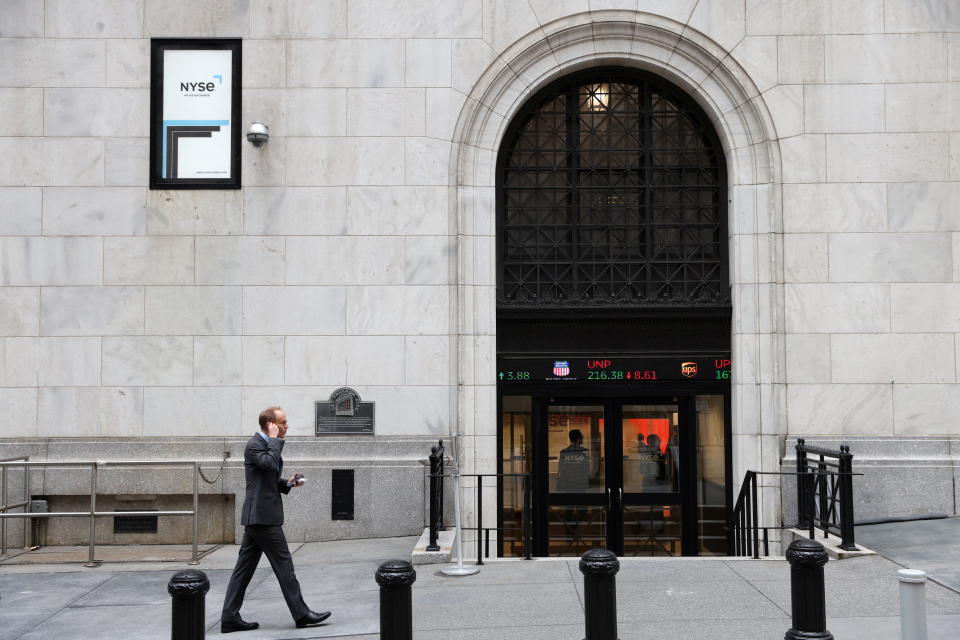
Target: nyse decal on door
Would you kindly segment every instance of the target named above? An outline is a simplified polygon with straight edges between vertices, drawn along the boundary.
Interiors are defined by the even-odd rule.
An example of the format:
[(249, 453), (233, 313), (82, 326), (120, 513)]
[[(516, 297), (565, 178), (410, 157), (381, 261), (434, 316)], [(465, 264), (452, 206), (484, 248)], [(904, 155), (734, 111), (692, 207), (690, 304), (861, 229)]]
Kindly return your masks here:
[(173, 39), (154, 39), (152, 43), (151, 108), (151, 188), (239, 188), (239, 156), (240, 40)]

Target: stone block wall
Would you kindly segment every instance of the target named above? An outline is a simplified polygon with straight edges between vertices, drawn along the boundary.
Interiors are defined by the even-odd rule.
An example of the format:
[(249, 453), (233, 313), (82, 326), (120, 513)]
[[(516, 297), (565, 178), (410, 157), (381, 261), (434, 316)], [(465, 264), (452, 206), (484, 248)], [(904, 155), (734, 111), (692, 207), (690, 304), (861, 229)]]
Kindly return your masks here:
[[(960, 5), (950, 0), (459, 0), (330, 0), (6, 0), (0, 10), (0, 415), (4, 443), (37, 439), (127, 438), (147, 457), (164, 437), (225, 439), (253, 432), (257, 411), (271, 403), (285, 406), (296, 436), (310, 434), (314, 403), (345, 384), (377, 403), (377, 437), (463, 435), (465, 471), (494, 471), (496, 462), (494, 166), (502, 132), (525, 98), (551, 78), (593, 64), (629, 64), (660, 72), (687, 89), (714, 119), (728, 155), (734, 359), (734, 470), (777, 468), (784, 436), (832, 434), (902, 438), (960, 435), (957, 334), (960, 330), (960, 207)], [(232, 191), (149, 190), (149, 41), (153, 37), (243, 37), (243, 122), (259, 119), (271, 126), (272, 138), (261, 150), (242, 144), (243, 189)], [(764, 487), (765, 515), (779, 512), (778, 487)]]
[[(891, 518), (935, 515), (960, 516), (960, 503), (957, 489), (960, 485), (960, 438), (948, 436), (908, 436), (902, 437), (854, 436), (815, 436), (806, 439), (808, 444), (835, 450), (842, 444), (848, 445), (853, 456), (853, 470), (855, 474), (853, 481), (855, 522)], [(785, 524), (797, 523), (797, 499), (795, 478), (785, 479), (782, 486)], [(786, 442), (786, 452), (783, 461), (783, 471), (793, 471), (796, 467), (795, 447), (796, 439), (788, 438)]]
[[(452, 40), (434, 40), (435, 33), (369, 37), (381, 25), (379, 3), (352, 6), (349, 38), (347, 2), (200, 2), (15, 0), (4, 4), (0, 38), (0, 240), (0, 406), (24, 416), (0, 431), (3, 437), (98, 437), (223, 436), (250, 433), (261, 406), (283, 403), (297, 434), (312, 432), (313, 402), (349, 384), (378, 405), (377, 433), (446, 435), (450, 421), (450, 263), (454, 241), (448, 233), (447, 157), (457, 104), (450, 86)], [(243, 143), (243, 189), (236, 191), (148, 190), (150, 37), (243, 37), (243, 124), (257, 117), (270, 125), (274, 137), (262, 151)], [(469, 12), (450, 5), (452, 35), (480, 28)], [(437, 131), (439, 117), (449, 123), (444, 132)], [(401, 4), (387, 13), (406, 15)]]
[[(284, 477), (301, 472), (308, 482), (284, 497), (285, 531), (289, 540), (300, 541), (420, 535), (427, 521), (427, 457), (436, 440), (419, 437), (290, 437), (284, 447)], [(110, 511), (145, 495), (158, 508), (169, 510), (192, 509), (193, 467), (164, 465), (168, 461), (201, 461), (201, 471), (213, 484), (200, 478), (197, 485), (200, 498), (201, 542), (228, 542), (242, 538), (241, 512), (245, 490), (243, 453), (248, 438), (185, 437), (0, 439), (0, 450), (12, 456), (27, 456), (36, 461), (154, 461), (149, 465), (100, 465), (97, 472), (98, 511)], [(50, 510), (61, 507), (66, 511), (89, 511), (91, 466), (33, 468), (30, 473), (30, 494), (50, 499)], [(332, 519), (332, 469), (354, 469), (354, 519), (347, 520)], [(80, 544), (88, 534), (88, 520), (83, 518), (59, 518), (46, 528), (48, 544)], [(161, 517), (161, 532), (147, 542), (179, 543), (191, 534), (190, 517)], [(132, 536), (112, 533), (112, 519), (104, 516), (97, 521), (98, 543), (122, 544)], [(25, 473), (20, 469), (8, 470), (8, 493), (12, 502), (21, 500)], [(8, 541), (19, 546), (22, 535), (20, 518), (8, 521)], [(448, 522), (452, 522), (452, 492), (447, 491)], [(230, 452), (221, 475), (216, 474), (225, 452)]]
[[(137, 544), (192, 544), (192, 516), (157, 516), (157, 533), (133, 532), (114, 532), (114, 517), (98, 518), (95, 527), (96, 544), (118, 545)], [(200, 544), (231, 544), (240, 540), (235, 537), (234, 506), (234, 495), (203, 495), (199, 501), (198, 538)], [(159, 511), (192, 510), (192, 495), (108, 495), (98, 494), (97, 509), (103, 511), (155, 510)], [(89, 519), (80, 517), (51, 518), (41, 521), (39, 542), (42, 546), (55, 545), (87, 545), (89, 540)], [(57, 495), (48, 500), (49, 510), (60, 512), (81, 512), (89, 509), (89, 496)]]

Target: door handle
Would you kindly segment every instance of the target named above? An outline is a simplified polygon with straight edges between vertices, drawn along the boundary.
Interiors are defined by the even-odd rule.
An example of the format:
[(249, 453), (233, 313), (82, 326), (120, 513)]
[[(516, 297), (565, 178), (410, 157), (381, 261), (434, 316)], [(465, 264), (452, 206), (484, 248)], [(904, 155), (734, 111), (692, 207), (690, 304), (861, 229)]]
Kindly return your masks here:
[(622, 513), (623, 509), (623, 490), (621, 486), (618, 490), (619, 492), (618, 500), (619, 502), (619, 508)]
[(612, 511), (612, 493), (610, 488), (609, 487), (606, 489), (607, 497), (607, 501), (608, 511)]

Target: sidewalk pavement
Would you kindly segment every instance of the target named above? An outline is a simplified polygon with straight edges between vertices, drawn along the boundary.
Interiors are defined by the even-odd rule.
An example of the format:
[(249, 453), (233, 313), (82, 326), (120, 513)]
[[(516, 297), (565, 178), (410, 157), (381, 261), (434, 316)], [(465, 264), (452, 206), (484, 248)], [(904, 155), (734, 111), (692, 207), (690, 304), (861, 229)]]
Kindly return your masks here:
[[(960, 593), (960, 516), (941, 519), (906, 522), (897, 522), (855, 527), (855, 540), (887, 558), (908, 568), (922, 569), (927, 572), (929, 578)], [(960, 629), (956, 635), (960, 639)]]
[[(620, 640), (771, 640), (781, 638), (790, 626), (789, 565), (781, 558), (757, 560), (732, 558), (644, 559), (624, 558), (616, 581)], [(97, 569), (75, 564), (0, 564), (0, 638), (29, 640), (63, 638), (90, 640), (169, 638), (171, 611), (166, 586), (172, 573), (187, 566), (185, 562), (105, 563)], [(419, 565), (413, 591), (414, 636), (419, 640), (581, 640), (583, 636), (582, 579), (576, 559), (492, 560), (477, 575), (453, 579), (439, 574), (440, 565)], [(416, 537), (293, 544), (291, 550), (307, 604), (316, 610), (333, 610), (328, 624), (308, 629), (295, 629), (268, 564), (264, 559), (248, 589), (242, 617), (260, 622), (260, 629), (228, 636), (240, 640), (345, 637), (355, 640), (377, 640), (379, 622), (378, 589), (373, 576), (381, 560), (409, 557)], [(899, 640), (897, 564), (878, 555), (831, 562), (825, 567), (828, 628), (838, 640)], [(216, 548), (202, 559), (200, 567), (210, 577), (211, 589), (206, 598), (207, 637), (219, 637), (219, 612), (238, 546)], [(928, 582), (929, 640), (956, 640), (960, 622), (960, 592)]]

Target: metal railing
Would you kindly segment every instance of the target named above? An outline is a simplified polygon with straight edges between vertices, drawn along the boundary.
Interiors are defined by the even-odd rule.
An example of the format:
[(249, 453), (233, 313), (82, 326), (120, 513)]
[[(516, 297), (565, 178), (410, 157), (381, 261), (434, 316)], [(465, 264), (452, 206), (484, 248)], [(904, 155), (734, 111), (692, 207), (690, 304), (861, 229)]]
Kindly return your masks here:
[[(818, 498), (823, 487), (836, 485), (838, 476), (845, 475), (852, 480), (852, 475), (863, 475), (850, 472), (843, 473), (808, 469), (804, 472), (766, 472), (746, 471), (742, 485), (727, 525), (729, 555), (760, 557), (760, 539), (762, 533), (763, 555), (769, 555), (769, 530), (781, 530), (784, 526), (761, 526), (759, 522), (757, 491), (757, 475), (793, 476), (797, 478), (799, 492), (797, 529), (808, 529), (808, 535), (811, 540), (815, 539), (817, 529), (822, 530), (824, 539), (828, 534), (847, 529), (846, 522), (836, 525), (820, 516), (830, 511), (818, 511), (820, 504)], [(853, 516), (852, 506), (849, 515), (849, 528), (852, 529)], [(856, 545), (849, 549), (841, 544), (841, 548), (848, 550), (857, 550)]]
[[(21, 461), (17, 459), (0, 461), (3, 482), (4, 508), (0, 516), (5, 535), (5, 523), (7, 518), (28, 518), (89, 517), (89, 557), (85, 567), (95, 567), (99, 564), (95, 557), (95, 531), (96, 518), (120, 516), (192, 516), (192, 554), (189, 564), (194, 565), (199, 564), (198, 543), (198, 517), (200, 461), (47, 461), (39, 462)], [(193, 509), (189, 511), (96, 511), (98, 473), (100, 468), (108, 466), (162, 466), (193, 467)], [(6, 471), (8, 467), (23, 467), (26, 471), (25, 489), (29, 503), (29, 470), (33, 468), (89, 468), (91, 473), (90, 480), (90, 511), (75, 512), (19, 513), (6, 513)], [(16, 504), (8, 506), (13, 509)]]
[(517, 527), (483, 527), (483, 504), (482, 495), (484, 477), (498, 478), (498, 483), (494, 486), (499, 486), (499, 479), (510, 477), (521, 478), (522, 486), (521, 525), (519, 529), (522, 539), (525, 559), (531, 559), (532, 549), (532, 508), (529, 473), (502, 473), (498, 474), (461, 474), (461, 477), (477, 477), (476, 488), (476, 507), (477, 527), (462, 527), (463, 530), (477, 531), (477, 564), (482, 566), (484, 557), (489, 557), (490, 531), (496, 531), (498, 535), (502, 532), (518, 531)]
[[(805, 528), (813, 524), (807, 522), (808, 515), (816, 522), (817, 528), (823, 529), (824, 534), (833, 533), (842, 539), (840, 549), (851, 551), (857, 550), (854, 537), (854, 517), (852, 479), (852, 461), (853, 457), (847, 445), (840, 445), (839, 451), (808, 445), (803, 438), (798, 438), (796, 446), (796, 456), (797, 472), (805, 477), (807, 472), (815, 472), (813, 490), (816, 496), (813, 511), (808, 513), (801, 507), (808, 498), (806, 494), (810, 489), (798, 483), (797, 491), (799, 522), (798, 528)], [(810, 455), (818, 457), (812, 460)]]
[(429, 542), (426, 551), (438, 552), (440, 548), (437, 542), (438, 531), (445, 530), (444, 521), (444, 455), (445, 451), (443, 441), (439, 440), (437, 446), (431, 448), (429, 460)]
[[(24, 514), (28, 513), (30, 500), (30, 475), (28, 470), (24, 469), (24, 480), (23, 484), (24, 496), (22, 501), (14, 504), (8, 504), (7, 466), (5, 464), (0, 471), (0, 483), (2, 483), (2, 505), (0, 505), (0, 514), (6, 514), (8, 510), (23, 507)], [(6, 518), (1, 518), (0, 523), (0, 556), (5, 556), (7, 552), (7, 533)], [(4, 459), (0, 459), (0, 463), (23, 462), (29, 462), (29, 455)], [(29, 520), (24, 526), (24, 549), (29, 548), (29, 535), (30, 525)]]
[[(530, 473), (497, 473), (492, 474), (460, 474), (460, 478), (472, 477), (477, 478), (476, 489), (476, 503), (477, 527), (460, 527), (461, 531), (477, 531), (477, 565), (483, 565), (483, 559), (489, 557), (490, 532), (520, 532), (523, 545), (525, 559), (531, 559), (532, 549), (532, 497), (530, 489)], [(489, 477), (500, 479), (512, 477), (521, 478), (522, 486), (521, 527), (483, 527), (483, 499), (482, 495), (483, 479)], [(453, 475), (438, 475), (437, 478), (442, 485), (442, 478), (453, 478)]]

